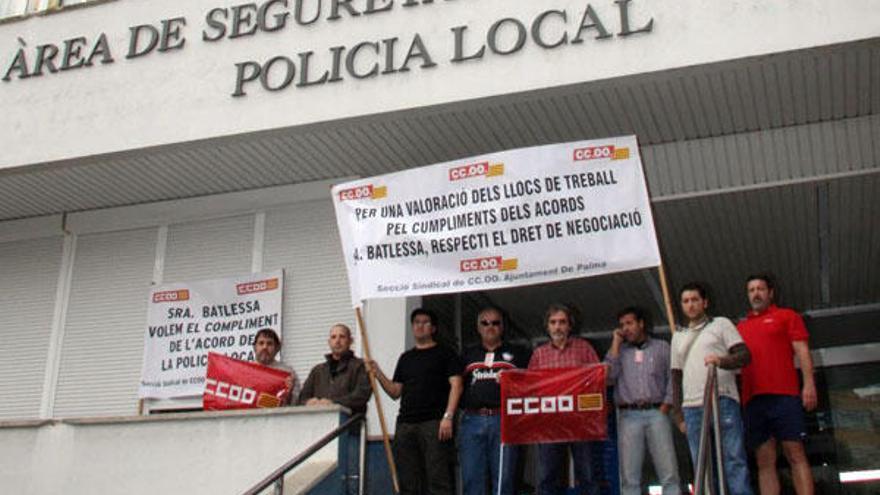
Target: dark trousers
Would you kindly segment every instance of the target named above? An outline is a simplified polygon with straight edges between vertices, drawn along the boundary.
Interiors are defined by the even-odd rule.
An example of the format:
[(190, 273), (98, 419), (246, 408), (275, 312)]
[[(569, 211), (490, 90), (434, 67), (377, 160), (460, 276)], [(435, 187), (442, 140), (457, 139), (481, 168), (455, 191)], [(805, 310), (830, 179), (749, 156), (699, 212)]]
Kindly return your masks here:
[(538, 494), (543, 495), (561, 495), (567, 492), (566, 485), (562, 479), (568, 459), (567, 454), (570, 449), (573, 459), (574, 471), (578, 495), (596, 495), (599, 487), (593, 478), (591, 456), (591, 442), (573, 442), (571, 443), (551, 443), (539, 445), (539, 487)]
[(430, 420), (417, 423), (397, 423), (394, 441), (394, 450), (400, 483), (401, 495), (453, 495), (455, 491), (453, 478), (454, 449), (452, 440), (442, 442), (438, 440), (438, 435), (440, 420)]

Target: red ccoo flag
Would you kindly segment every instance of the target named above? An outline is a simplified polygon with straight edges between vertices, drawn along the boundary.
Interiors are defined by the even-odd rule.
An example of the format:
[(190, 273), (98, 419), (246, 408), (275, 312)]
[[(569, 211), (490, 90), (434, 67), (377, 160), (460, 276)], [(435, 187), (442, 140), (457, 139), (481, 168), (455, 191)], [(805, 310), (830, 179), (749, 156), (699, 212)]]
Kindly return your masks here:
[(503, 444), (523, 444), (607, 439), (607, 406), (605, 398), (606, 367), (598, 364), (587, 367), (535, 370), (508, 370), (500, 374), (502, 408), (501, 427)]
[(255, 363), (243, 361), (227, 357), (221, 354), (211, 352), (208, 356), (205, 389), (203, 395), (203, 409), (208, 410), (239, 409), (274, 407), (280, 407), (289, 392), (284, 381), (290, 376), (288, 372), (271, 368)]

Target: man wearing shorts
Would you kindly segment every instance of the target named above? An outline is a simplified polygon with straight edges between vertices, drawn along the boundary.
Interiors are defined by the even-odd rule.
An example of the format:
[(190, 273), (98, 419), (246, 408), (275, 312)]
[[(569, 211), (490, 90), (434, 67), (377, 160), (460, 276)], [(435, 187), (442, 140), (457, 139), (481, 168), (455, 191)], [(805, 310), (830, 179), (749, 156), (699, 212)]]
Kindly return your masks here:
[[(777, 442), (781, 443), (783, 452), (791, 467), (794, 486), (798, 495), (814, 494), (813, 479), (803, 443), (806, 437), (804, 410), (813, 410), (817, 404), (817, 396), (813, 373), (813, 366), (808, 345), (808, 334), (802, 318), (790, 309), (777, 307), (774, 303), (775, 285), (772, 275), (760, 274), (749, 276), (746, 281), (750, 310), (746, 319), (738, 323), (738, 329), (752, 356), (752, 360), (742, 371), (744, 418), (748, 448), (755, 451), (758, 468), (759, 487), (762, 495), (775, 495), (780, 493), (780, 484), (776, 470)], [(797, 372), (793, 360), (794, 355), (798, 358), (803, 378), (803, 387), (799, 387)]]

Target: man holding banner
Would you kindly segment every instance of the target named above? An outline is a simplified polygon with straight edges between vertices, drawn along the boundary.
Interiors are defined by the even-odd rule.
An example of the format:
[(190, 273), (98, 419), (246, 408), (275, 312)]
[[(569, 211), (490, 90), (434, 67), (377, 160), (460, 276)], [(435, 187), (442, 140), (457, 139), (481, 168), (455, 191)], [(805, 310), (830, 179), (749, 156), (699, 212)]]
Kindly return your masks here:
[[(568, 306), (553, 303), (549, 306), (544, 315), (545, 327), (551, 341), (536, 348), (529, 362), (528, 370), (583, 367), (599, 363), (599, 359), (593, 347), (585, 340), (570, 335), (575, 324), (572, 311)], [(568, 452), (572, 454), (578, 493), (592, 495), (598, 493), (598, 487), (593, 478), (591, 454), (591, 443), (584, 441), (564, 443), (545, 443), (539, 445), (539, 494), (544, 495), (562, 495), (566, 490), (562, 481), (562, 476)]]
[(452, 495), (455, 491), (453, 472), (454, 456), (453, 433), (453, 419), (462, 391), (461, 363), (455, 352), (439, 344), (435, 339), (437, 317), (433, 312), (419, 308), (413, 311), (410, 317), (415, 347), (403, 353), (399, 359), (392, 379), (388, 378), (374, 361), (368, 361), (369, 371), (375, 375), (385, 392), (393, 399), (402, 398), (394, 441), (395, 461), (398, 467), (401, 495), (418, 495), (428, 493), (432, 495)]
[(477, 330), (480, 336), (480, 344), (468, 348), (463, 352), (464, 374), (464, 390), (462, 398), (462, 414), (459, 433), (460, 464), (464, 495), (484, 495), (486, 491), (486, 475), (491, 479), (491, 495), (513, 495), (517, 455), (517, 446), (505, 446), (502, 461), (501, 454), (501, 396), (499, 375), (501, 371), (527, 367), (530, 351), (522, 347), (508, 344), (503, 341), (504, 319), (502, 311), (494, 307), (486, 307), (477, 316)]
[(256, 362), (264, 366), (284, 371), (289, 373), (289, 377), (285, 380), (285, 384), (289, 392), (285, 400), (285, 404), (290, 404), (299, 393), (299, 384), (294, 371), (291, 367), (280, 361), (276, 360), (276, 357), (280, 351), (282, 344), (278, 335), (272, 328), (264, 328), (257, 332), (254, 339), (254, 355)]
[[(338, 184), (332, 191), (353, 306), (359, 309), (365, 300), (509, 288), (662, 266), (654, 226), (650, 201), (635, 135), (502, 151)], [(599, 361), (594, 350), (584, 341), (567, 337), (572, 325), (569, 311), (562, 310), (557, 322), (547, 326), (553, 341), (532, 359), (531, 368), (574, 367), (573, 390), (566, 389), (562, 404), (566, 409), (552, 414), (589, 427), (570, 436), (545, 437), (536, 441), (566, 441), (605, 438), (604, 366), (588, 366)], [(596, 490), (590, 472), (588, 444), (577, 442), (545, 448), (546, 484), (554, 494), (562, 487), (555, 481), (568, 448), (575, 452), (581, 489), (591, 493)], [(384, 389), (393, 397), (409, 393), (397, 380), (391, 381), (379, 374)], [(502, 439), (505, 443), (533, 443), (528, 439), (508, 435), (502, 415)], [(512, 396), (512, 400), (532, 405), (536, 399), (545, 403), (544, 395)], [(524, 410), (518, 418), (540, 422), (543, 415)], [(527, 393), (544, 394), (546, 387), (528, 385)], [(502, 384), (523, 373), (501, 373)], [(441, 437), (451, 433), (451, 422), (440, 430)], [(540, 370), (538, 376), (569, 374)], [(665, 276), (660, 268), (660, 280), (666, 297)], [(449, 414), (456, 403), (450, 400), (445, 403)], [(401, 414), (408, 408), (405, 396)]]

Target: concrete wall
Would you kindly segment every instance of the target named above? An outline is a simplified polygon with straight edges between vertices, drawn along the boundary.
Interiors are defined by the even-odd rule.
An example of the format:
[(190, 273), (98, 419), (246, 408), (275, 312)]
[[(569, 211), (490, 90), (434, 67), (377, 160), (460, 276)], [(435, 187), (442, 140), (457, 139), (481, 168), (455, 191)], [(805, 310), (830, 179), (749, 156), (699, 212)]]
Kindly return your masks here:
[[(632, 0), (628, 2), (557, 0), (351, 0), (354, 15), (343, 10), (335, 17), (330, 7), (338, 2), (311, 0), (280, 0), (267, 10), (266, 28), (276, 28), (274, 15), (289, 14), (285, 27), (230, 39), (232, 8), (241, 0), (119, 0), (0, 24), (0, 79), (0, 108), (4, 109), (0, 123), (0, 168), (10, 167), (268, 129), (273, 129), (620, 76), (868, 38), (878, 35), (876, 0), (812, 0), (792, 1), (733, 0), (717, 5), (700, 0)], [(251, 61), (262, 64), (282, 55), (295, 63), (294, 83), (280, 91), (266, 91), (256, 82), (245, 87), (246, 96), (233, 98), (238, 64)], [(162, 28), (161, 20), (184, 18), (168, 25), (167, 49), (129, 58), (133, 28), (147, 23)], [(462, 27), (460, 60), (476, 53), (486, 43), (493, 25), (506, 18), (516, 19), (525, 29), (523, 48), (516, 50), (516, 21), (502, 21), (495, 33), (496, 51), (487, 46), (482, 57), (456, 62), (453, 28)], [(334, 65), (331, 47), (343, 47), (338, 81), (297, 87), (296, 83), (314, 81)], [(52, 73), (47, 64), (37, 71), (38, 57), (49, 58), (56, 48), (55, 69), (63, 65), (65, 41), (70, 41), (69, 66), (84, 66)], [(434, 65), (428, 66), (424, 57), (414, 57), (403, 72), (404, 62), (417, 34)], [(220, 32), (208, 26), (207, 16), (215, 8), (228, 9), (211, 18), (224, 26), (228, 36), (216, 41), (204, 41)], [(379, 63), (379, 74), (359, 80), (346, 71), (346, 54), (354, 52), (351, 67), (362, 75)], [(601, 22), (605, 30), (586, 29), (581, 43), (574, 43), (589, 4), (592, 10), (585, 23)], [(566, 37), (556, 48), (541, 47), (532, 34), (533, 22), (550, 9), (558, 12), (547, 15), (537, 32), (547, 47)], [(268, 85), (278, 88), (284, 72), (282, 63), (269, 70)], [(292, 21), (299, 4), (307, 21), (321, 7), (319, 19), (306, 26)], [(637, 31), (653, 20), (650, 32), (627, 34), (620, 7), (626, 5), (629, 31)], [(309, 71), (302, 71), (301, 53), (312, 52)], [(138, 38), (133, 54), (143, 51), (147, 38)], [(392, 51), (382, 40), (398, 38)], [(368, 3), (382, 11), (366, 15)], [(355, 51), (361, 42), (377, 43)], [(89, 66), (82, 65), (98, 49)]]
[[(333, 406), (316, 408), (285, 408), (273, 410), (192, 413), (129, 418), (0, 423), (0, 484), (4, 493), (29, 494), (65, 493), (70, 494), (125, 493), (129, 495), (166, 493), (193, 494), (241, 493), (340, 424), (340, 407)], [(315, 462), (336, 461), (337, 449), (335, 440), (312, 457)]]

